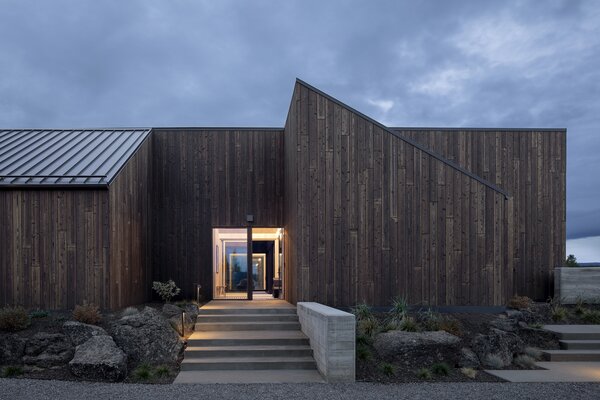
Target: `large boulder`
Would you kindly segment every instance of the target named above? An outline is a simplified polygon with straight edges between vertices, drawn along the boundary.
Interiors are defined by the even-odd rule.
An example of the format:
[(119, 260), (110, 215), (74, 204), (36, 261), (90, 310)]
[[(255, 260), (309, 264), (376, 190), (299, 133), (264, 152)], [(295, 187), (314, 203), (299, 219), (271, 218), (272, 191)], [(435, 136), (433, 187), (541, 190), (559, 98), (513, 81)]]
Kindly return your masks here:
[(500, 315), (489, 323), (491, 326), (497, 329), (508, 332), (517, 332), (519, 329), (519, 320), (517, 316), (509, 317), (505, 315)]
[(456, 357), (461, 339), (458, 337), (444, 331), (413, 332), (395, 331), (390, 331), (376, 336), (374, 343), (374, 347), (379, 355), (383, 358), (389, 360), (404, 360), (408, 362), (411, 358), (426, 360), (433, 362), (441, 360), (446, 360), (451, 361)]
[(110, 336), (106, 335), (96, 335), (91, 337), (81, 345), (77, 346), (74, 357), (69, 363), (69, 367), (72, 373), (81, 378), (89, 380), (118, 381), (122, 379), (126, 376), (127, 368), (127, 357), (123, 351), (118, 347)]
[(129, 359), (135, 363), (144, 362), (153, 364), (174, 362), (178, 360), (182, 353), (183, 349), (183, 343), (178, 334), (171, 326), (168, 320), (162, 316), (160, 312), (150, 307), (145, 307), (141, 313), (125, 316), (113, 323), (111, 329), (111, 333), (116, 343), (127, 355)]
[[(189, 315), (186, 312), (183, 317), (184, 333), (186, 335), (193, 333), (195, 323)], [(177, 332), (181, 334), (182, 317), (181, 313), (178, 315), (172, 316), (169, 320), (172, 326)]]
[(73, 345), (78, 346), (84, 343), (93, 336), (98, 336), (107, 335), (107, 332), (103, 328), (93, 325), (83, 323), (75, 321), (68, 321), (63, 324), (63, 331), (69, 338), (73, 344)]
[(486, 365), (488, 355), (493, 354), (499, 356), (503, 363), (503, 366), (507, 366), (511, 364), (515, 354), (521, 352), (524, 345), (523, 341), (516, 334), (493, 328), (492, 327), (487, 335), (479, 334), (474, 338), (471, 344), (471, 348), (477, 355), (481, 363)]
[(197, 318), (197, 317), (199, 313), (199, 307), (195, 304), (187, 304), (184, 308), (186, 315), (189, 315), (190, 318), (195, 325)]
[(16, 334), (0, 334), (0, 365), (4, 365), (17, 364), (21, 363), (21, 359), (25, 351), (26, 339), (21, 337)]
[(163, 315), (169, 319), (173, 317), (181, 316), (181, 315), (184, 310), (181, 308), (173, 304), (167, 303), (163, 305), (162, 310)]
[(54, 333), (48, 333), (40, 332), (31, 337), (27, 342), (25, 348), (25, 355), (22, 360), (27, 366), (37, 368), (49, 368), (61, 366), (66, 364), (72, 359), (74, 352), (74, 348), (69, 338), (62, 334)]

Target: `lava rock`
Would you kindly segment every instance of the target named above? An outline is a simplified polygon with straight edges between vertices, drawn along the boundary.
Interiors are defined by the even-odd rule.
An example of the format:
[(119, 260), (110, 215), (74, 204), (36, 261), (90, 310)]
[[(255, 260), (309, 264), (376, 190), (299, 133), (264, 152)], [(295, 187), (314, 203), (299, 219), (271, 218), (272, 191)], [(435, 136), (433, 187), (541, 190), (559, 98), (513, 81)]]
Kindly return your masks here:
[(75, 321), (68, 321), (63, 324), (63, 331), (69, 338), (73, 344), (73, 345), (78, 346), (85, 342), (93, 336), (98, 336), (107, 335), (107, 332), (103, 328), (93, 325), (83, 323)]
[(489, 333), (485, 335), (481, 334), (477, 335), (473, 340), (471, 344), (471, 348), (477, 355), (481, 363), (485, 365), (486, 357), (490, 354), (495, 354), (501, 358), (504, 366), (510, 365), (513, 359), (514, 355), (520, 352), (524, 345), (523, 341), (516, 334), (493, 328), (491, 328)]
[(199, 313), (199, 309), (197, 305), (195, 304), (187, 304), (184, 308), (186, 315), (189, 315), (191, 319), (193, 324), (195, 324)]
[(25, 351), (26, 339), (22, 338), (16, 334), (0, 334), (0, 365), (4, 365), (17, 364), (21, 363), (21, 359), (23, 356)]
[(121, 380), (126, 376), (127, 370), (127, 355), (119, 348), (111, 337), (107, 335), (97, 335), (91, 337), (81, 345), (77, 346), (74, 357), (69, 363), (69, 368), (74, 375), (87, 380), (94, 380), (109, 381), (113, 382)]
[[(184, 334), (190, 334), (194, 331), (194, 327), (195, 323), (189, 315), (185, 313), (183, 322), (184, 328)], [(170, 318), (169, 321), (172, 327), (181, 335), (182, 316), (180, 314)]]
[(158, 311), (150, 307), (145, 307), (141, 313), (125, 316), (113, 323), (110, 331), (116, 343), (127, 355), (130, 360), (136, 363), (145, 362), (152, 364), (167, 363), (177, 361), (182, 354), (183, 348), (183, 343), (180, 339), (178, 334), (171, 326), (168, 320)]
[(458, 346), (461, 341), (460, 338), (444, 331), (411, 332), (397, 331), (391, 331), (377, 335), (374, 342), (374, 347), (377, 352), (382, 358), (390, 360), (399, 359), (408, 359), (407, 356), (420, 359), (424, 358), (433, 362), (441, 360), (449, 360), (455, 358), (458, 353)]
[(471, 368), (479, 368), (481, 364), (478, 357), (475, 352), (468, 348), (463, 347), (460, 352), (460, 358), (458, 364), (460, 367)]
[(23, 361), (27, 366), (41, 368), (49, 368), (61, 366), (66, 364), (72, 359), (74, 352), (74, 348), (69, 338), (62, 334), (40, 332), (31, 337), (27, 342), (25, 348), (25, 356), (23, 356)]
[(491, 326), (497, 329), (508, 332), (514, 332), (518, 331), (519, 327), (518, 323), (519, 321), (515, 318), (508, 318), (504, 315), (500, 315), (495, 319), (490, 322)]
[(167, 303), (163, 305), (162, 310), (163, 315), (164, 315), (169, 319), (177, 316), (181, 317), (181, 313), (185, 310), (177, 306), (172, 304)]

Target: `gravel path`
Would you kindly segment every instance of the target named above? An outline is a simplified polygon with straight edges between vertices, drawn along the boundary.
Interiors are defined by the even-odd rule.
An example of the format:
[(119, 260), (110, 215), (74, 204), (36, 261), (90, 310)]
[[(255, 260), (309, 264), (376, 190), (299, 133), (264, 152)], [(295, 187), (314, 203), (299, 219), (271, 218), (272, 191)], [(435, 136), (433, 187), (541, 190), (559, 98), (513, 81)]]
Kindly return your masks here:
[(535, 384), (513, 383), (416, 383), (391, 385), (360, 383), (350, 384), (264, 384), (242, 385), (155, 385), (90, 383), (20, 379), (0, 379), (0, 399), (53, 399), (144, 399), (151, 400), (178, 399), (229, 399), (266, 400), (317, 399), (322, 400), (337, 399), (341, 400), (352, 399), (370, 400), (395, 399), (425, 400), (444, 399), (528, 400), (575, 399), (600, 399), (600, 384), (580, 383), (553, 383)]

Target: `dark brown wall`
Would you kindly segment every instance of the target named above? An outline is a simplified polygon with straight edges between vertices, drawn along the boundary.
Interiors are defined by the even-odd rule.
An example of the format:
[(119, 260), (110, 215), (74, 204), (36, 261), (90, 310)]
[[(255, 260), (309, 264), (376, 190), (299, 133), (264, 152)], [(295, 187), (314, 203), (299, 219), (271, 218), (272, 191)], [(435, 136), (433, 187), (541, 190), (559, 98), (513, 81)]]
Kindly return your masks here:
[(513, 256), (516, 273), (516, 293), (545, 301), (552, 293), (552, 273), (555, 266), (562, 265), (565, 258), (566, 228), (566, 130), (474, 130), (414, 129), (397, 129), (403, 135), (410, 137), (432, 150), (505, 189), (513, 195)]
[(291, 301), (316, 301), (334, 306), (349, 306), (361, 301), (374, 305), (387, 305), (394, 295), (404, 295), (411, 304), (450, 305), (503, 305), (513, 292), (509, 221), (511, 199), (386, 131), (380, 126), (299, 82), (296, 86), (285, 128), (285, 214), (287, 271), (295, 287), (286, 297)]
[(153, 131), (153, 248), (154, 280), (173, 279), (183, 290), (184, 296), (195, 297), (195, 283), (202, 283), (204, 299), (212, 297), (212, 227), (246, 227), (246, 214), (254, 214), (254, 226), (277, 227), (282, 226), (283, 130), (189, 129), (161, 129)]
[(108, 274), (109, 219), (108, 191), (104, 190), (0, 190), (0, 243), (2, 247), (0, 254), (0, 303), (53, 309), (70, 308), (87, 301), (105, 307), (109, 307)]
[(150, 252), (152, 243), (152, 238), (150, 229), (151, 216), (150, 212), (151, 200), (151, 168), (152, 140), (150, 136), (145, 140), (137, 151), (130, 159), (109, 186), (110, 224), (110, 306), (114, 309), (145, 302), (151, 298), (151, 289), (152, 267)]

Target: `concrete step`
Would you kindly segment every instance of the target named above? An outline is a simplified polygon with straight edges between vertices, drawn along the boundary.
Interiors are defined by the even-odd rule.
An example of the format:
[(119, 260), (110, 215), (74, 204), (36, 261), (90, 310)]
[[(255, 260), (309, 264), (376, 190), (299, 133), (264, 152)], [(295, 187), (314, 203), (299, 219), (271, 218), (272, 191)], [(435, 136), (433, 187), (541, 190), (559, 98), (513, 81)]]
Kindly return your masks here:
[(309, 339), (301, 331), (291, 330), (284, 330), (282, 331), (275, 330), (271, 331), (229, 331), (217, 332), (213, 331), (205, 332), (194, 332), (188, 339), (188, 347), (225, 346), (257, 346), (266, 345), (289, 346), (298, 346), (309, 345)]
[(316, 369), (316, 363), (312, 357), (263, 357), (259, 358), (251, 357), (233, 357), (217, 358), (184, 358), (181, 365), (181, 371), (189, 371), (193, 370), (197, 371), (216, 370), (257, 370), (274, 369), (278, 370), (307, 369)]
[(222, 370), (210, 371), (184, 371), (180, 372), (173, 383), (176, 384), (213, 384), (217, 383), (228, 384), (259, 383), (324, 383), (324, 380), (316, 369), (302, 370), (281, 370), (242, 370), (226, 371)]
[(222, 322), (224, 323), (210, 322), (205, 323), (201, 322), (195, 324), (195, 331), (244, 331), (267, 330), (300, 330), (301, 328), (299, 322)]
[(284, 314), (288, 315), (291, 314), (296, 315), (296, 307), (262, 308), (208, 308), (202, 307), (199, 311), (199, 315), (215, 315), (248, 314), (253, 314), (255, 315), (260, 314), (265, 315), (280, 314)]
[(558, 335), (560, 339), (567, 340), (600, 340), (600, 325), (545, 325), (543, 328), (548, 331), (554, 333)]
[(185, 351), (185, 358), (202, 358), (217, 357), (219, 358), (232, 357), (313, 357), (312, 349), (307, 345), (293, 345), (289, 346), (267, 345), (233, 345), (231, 346), (208, 346), (204, 347), (198, 346), (188, 346)]
[(600, 361), (600, 350), (544, 350), (543, 353), (544, 358), (546, 361), (559, 362), (571, 362), (594, 361)]
[(198, 315), (197, 322), (201, 323), (208, 322), (220, 322), (218, 323), (227, 322), (286, 322), (288, 321), (297, 322), (299, 317), (295, 314), (215, 314), (213, 315)]
[(600, 350), (600, 340), (561, 340), (559, 341), (561, 349), (572, 350)]

